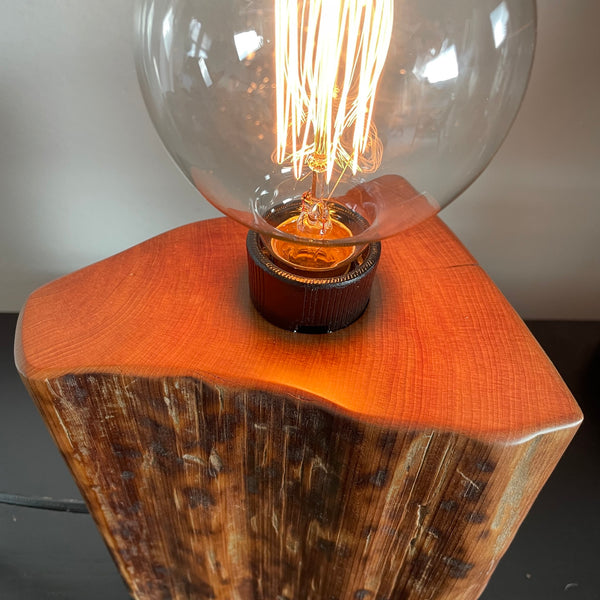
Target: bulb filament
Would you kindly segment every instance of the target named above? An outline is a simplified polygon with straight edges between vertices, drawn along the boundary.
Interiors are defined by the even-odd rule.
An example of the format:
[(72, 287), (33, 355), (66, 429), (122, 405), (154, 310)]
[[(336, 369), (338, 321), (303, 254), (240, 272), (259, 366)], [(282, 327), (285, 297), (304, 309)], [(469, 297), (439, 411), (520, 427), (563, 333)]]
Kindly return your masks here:
[(276, 46), (277, 162), (292, 162), (295, 178), (300, 179), (304, 164), (316, 161), (324, 166), (329, 183), (336, 163), (343, 170), (350, 167), (354, 175), (360, 167), (360, 160), (373, 136), (372, 115), (377, 85), (386, 59), (391, 38), (393, 18), (393, 0), (275, 0)]
[[(310, 170), (313, 185), (303, 196), (300, 213), (295, 222), (294, 235), (318, 240), (344, 237), (329, 208), (329, 200), (343, 174), (349, 170), (354, 173), (375, 170), (381, 161), (381, 147), (372, 118), (377, 85), (387, 56), (391, 38), (393, 18), (393, 0), (275, 0), (275, 22), (277, 145), (275, 156), (279, 164), (291, 164), (295, 178), (300, 180), (306, 165)], [(286, 231), (292, 233), (290, 224), (286, 222)], [(335, 172), (335, 178), (331, 191), (331, 181)]]

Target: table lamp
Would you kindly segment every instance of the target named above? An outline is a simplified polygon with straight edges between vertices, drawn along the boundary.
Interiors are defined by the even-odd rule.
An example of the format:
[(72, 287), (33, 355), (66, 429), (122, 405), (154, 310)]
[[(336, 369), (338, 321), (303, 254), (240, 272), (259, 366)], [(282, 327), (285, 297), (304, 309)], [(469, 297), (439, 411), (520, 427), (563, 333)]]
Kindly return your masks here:
[(468, 252), (435, 215), (477, 177), (495, 154), (518, 110), (531, 68), (535, 36), (535, 4), (531, 0), (139, 0), (136, 9), (136, 62), (143, 94), (154, 125), (172, 157), (199, 192), (229, 217), (183, 226), (51, 283), (32, 294), (22, 312), (15, 345), (17, 366), (70, 468), (134, 599), (318, 600), (476, 600), (578, 426), (582, 415), (558, 374), (516, 314)]

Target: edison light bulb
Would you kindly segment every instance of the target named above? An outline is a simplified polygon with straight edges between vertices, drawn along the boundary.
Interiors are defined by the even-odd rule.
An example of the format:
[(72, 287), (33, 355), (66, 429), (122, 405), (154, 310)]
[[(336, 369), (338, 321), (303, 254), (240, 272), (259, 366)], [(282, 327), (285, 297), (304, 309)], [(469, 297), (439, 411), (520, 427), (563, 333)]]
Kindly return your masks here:
[(523, 97), (531, 65), (535, 40), (535, 4), (533, 0), (221, 0), (139, 0), (136, 13), (138, 74), (149, 113), (168, 151), (198, 191), (221, 211), (259, 233), (267, 251), (279, 266), (318, 277), (346, 270), (368, 244), (400, 232), (435, 214), (464, 190), (486, 167), (507, 133)]

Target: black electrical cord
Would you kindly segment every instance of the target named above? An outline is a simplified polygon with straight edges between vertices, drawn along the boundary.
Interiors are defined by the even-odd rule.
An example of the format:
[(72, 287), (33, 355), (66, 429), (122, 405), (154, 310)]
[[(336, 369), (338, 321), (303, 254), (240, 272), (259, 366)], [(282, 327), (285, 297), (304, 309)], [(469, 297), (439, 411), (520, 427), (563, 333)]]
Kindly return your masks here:
[(0, 492), (0, 504), (6, 504), (31, 508), (66, 512), (75, 513), (89, 513), (88, 509), (83, 501), (74, 499), (55, 499), (47, 497), (29, 496)]

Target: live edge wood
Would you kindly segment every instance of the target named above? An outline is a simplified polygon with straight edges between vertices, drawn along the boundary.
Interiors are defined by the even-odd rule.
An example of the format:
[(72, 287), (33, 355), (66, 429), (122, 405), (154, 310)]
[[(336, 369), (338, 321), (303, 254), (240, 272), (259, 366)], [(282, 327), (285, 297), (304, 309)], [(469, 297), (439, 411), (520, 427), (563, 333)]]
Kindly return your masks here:
[(275, 329), (255, 313), (247, 296), (243, 229), (222, 219), (183, 226), (34, 291), (22, 312), (16, 340), (16, 364), (65, 458), (133, 596), (138, 599), (311, 600), (472, 600), (479, 596), (529, 508), (581, 421), (580, 411), (552, 365), (512, 309), (452, 233), (435, 217), (385, 244), (372, 299), (365, 315), (350, 328), (328, 335), (299, 335)]

